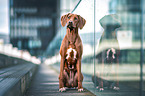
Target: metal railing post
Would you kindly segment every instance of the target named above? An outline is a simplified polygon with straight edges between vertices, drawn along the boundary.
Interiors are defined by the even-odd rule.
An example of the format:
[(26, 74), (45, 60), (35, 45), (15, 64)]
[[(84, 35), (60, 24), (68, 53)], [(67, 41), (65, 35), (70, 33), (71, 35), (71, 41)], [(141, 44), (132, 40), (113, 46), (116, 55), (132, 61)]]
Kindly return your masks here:
[(95, 39), (96, 41), (95, 36), (95, 29), (96, 31), (95, 26), (95, 12), (96, 14), (95, 10), (96, 12), (95, 5), (95, 1), (97, 0), (94, 0), (94, 86), (96, 89), (96, 66), (95, 61), (96, 57), (95, 59), (96, 55), (95, 57), (95, 50), (96, 52), (95, 47), (96, 44)]

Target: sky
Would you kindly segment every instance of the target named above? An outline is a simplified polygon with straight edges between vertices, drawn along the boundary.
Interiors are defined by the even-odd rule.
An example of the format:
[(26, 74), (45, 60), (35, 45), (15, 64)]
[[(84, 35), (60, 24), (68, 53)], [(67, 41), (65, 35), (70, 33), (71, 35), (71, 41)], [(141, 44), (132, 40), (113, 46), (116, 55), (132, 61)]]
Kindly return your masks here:
[(8, 0), (0, 0), (0, 33), (9, 34), (9, 27), (8, 29), (9, 25), (8, 27), (9, 22), (8, 24), (9, 20), (8, 22), (8, 15), (9, 17), (8, 12)]

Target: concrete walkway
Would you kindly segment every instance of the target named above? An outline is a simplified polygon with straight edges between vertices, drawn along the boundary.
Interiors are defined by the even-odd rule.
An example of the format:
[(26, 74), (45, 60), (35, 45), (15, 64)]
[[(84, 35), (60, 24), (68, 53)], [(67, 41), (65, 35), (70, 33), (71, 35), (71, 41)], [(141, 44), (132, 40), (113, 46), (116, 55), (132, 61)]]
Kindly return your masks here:
[(26, 92), (24, 96), (95, 96), (95, 95), (91, 93), (91, 92), (86, 89), (83, 89), (86, 91), (82, 92), (79, 92), (75, 89), (70, 89), (72, 90), (68, 89), (66, 92), (62, 92), (62, 93), (58, 91), (59, 87), (59, 83), (58, 76), (59, 74), (49, 66), (42, 64), (39, 67), (39, 68), (35, 76), (32, 81), (31, 85)]

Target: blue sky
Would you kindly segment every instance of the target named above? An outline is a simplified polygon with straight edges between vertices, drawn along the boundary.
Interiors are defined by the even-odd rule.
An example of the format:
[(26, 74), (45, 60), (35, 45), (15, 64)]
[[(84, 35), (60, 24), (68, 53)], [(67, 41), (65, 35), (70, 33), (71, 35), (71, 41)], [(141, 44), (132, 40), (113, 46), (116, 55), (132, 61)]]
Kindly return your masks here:
[(9, 17), (8, 12), (8, 0), (0, 0), (0, 33), (2, 33), (9, 34), (9, 30), (8, 25), (9, 24), (8, 21), (8, 15)]

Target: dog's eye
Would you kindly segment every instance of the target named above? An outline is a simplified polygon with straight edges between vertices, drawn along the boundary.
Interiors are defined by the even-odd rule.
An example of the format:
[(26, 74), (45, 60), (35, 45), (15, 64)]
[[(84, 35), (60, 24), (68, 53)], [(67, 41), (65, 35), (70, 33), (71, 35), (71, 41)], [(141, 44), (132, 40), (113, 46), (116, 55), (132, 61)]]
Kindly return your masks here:
[(67, 18), (70, 19), (70, 16)]
[(76, 16), (74, 19), (75, 20), (77, 20)]

